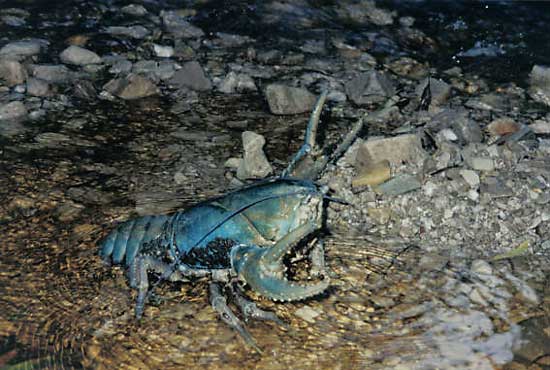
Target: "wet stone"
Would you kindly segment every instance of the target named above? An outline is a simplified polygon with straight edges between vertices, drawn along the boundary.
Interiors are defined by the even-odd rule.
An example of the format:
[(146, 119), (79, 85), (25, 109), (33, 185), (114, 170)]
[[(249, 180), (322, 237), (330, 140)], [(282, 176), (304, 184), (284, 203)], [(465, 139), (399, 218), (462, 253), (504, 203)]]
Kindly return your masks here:
[(311, 111), (315, 103), (316, 97), (306, 89), (287, 86), (279, 84), (269, 84), (265, 90), (265, 94), (271, 113), (280, 115), (297, 114)]
[(45, 81), (49, 83), (58, 84), (63, 84), (69, 82), (73, 78), (73, 74), (66, 66), (62, 65), (32, 65), (31, 68), (33, 76), (37, 78)]
[(193, 25), (187, 21), (175, 11), (162, 11), (160, 15), (162, 19), (163, 25), (166, 31), (172, 34), (177, 38), (199, 38), (204, 36), (204, 32), (199, 28)]
[(238, 74), (232, 71), (230, 71), (219, 85), (218, 89), (220, 92), (228, 94), (238, 92), (252, 91), (256, 91), (257, 89), (253, 79), (249, 76), (245, 74)]
[(399, 175), (384, 183), (380, 185), (375, 188), (376, 191), (385, 195), (391, 196), (395, 196), (403, 194), (419, 189), (422, 185), (419, 180), (415, 176), (407, 174), (402, 174), (404, 175)]
[(42, 46), (43, 48), (44, 43), (39, 40), (25, 40), (23, 41), (18, 41), (9, 43), (0, 48), (0, 56), (14, 57), (14, 58), (31, 56), (40, 53)]
[(106, 91), (123, 99), (128, 100), (139, 99), (157, 94), (157, 88), (155, 84), (148, 79), (138, 75), (129, 75), (128, 77), (120, 79), (115, 79), (108, 82), (104, 87)]
[(125, 6), (120, 9), (120, 11), (126, 14), (134, 16), (143, 16), (147, 14), (147, 10), (144, 6), (137, 4), (130, 4), (126, 6)]
[(206, 76), (203, 69), (198, 62), (192, 61), (184, 64), (181, 69), (175, 72), (175, 73), (169, 81), (170, 84), (179, 87), (185, 87), (197, 91), (207, 91), (212, 88), (212, 84), (210, 80)]
[(357, 153), (355, 166), (358, 172), (361, 173), (372, 164), (386, 160), (395, 165), (399, 165), (405, 162), (410, 162), (421, 163), (424, 159), (426, 154), (421, 145), (421, 142), (418, 136), (414, 134), (407, 134), (394, 137), (386, 138), (374, 138), (367, 140), (360, 144)]
[(138, 39), (142, 39), (151, 34), (149, 30), (143, 26), (139, 25), (126, 27), (120, 26), (111, 26), (106, 28), (106, 33), (117, 36), (124, 36), (133, 38)]
[(27, 73), (24, 67), (18, 61), (12, 60), (8, 60), (0, 59), (0, 79), (6, 82), (7, 86), (12, 86), (24, 83), (27, 76)]
[(244, 150), (244, 157), (237, 170), (237, 176), (239, 179), (256, 178), (262, 178), (267, 176), (273, 170), (266, 157), (263, 151), (263, 147), (265, 144), (265, 138), (262, 136), (250, 131), (246, 131), (242, 133), (242, 138)]
[(300, 308), (295, 311), (295, 315), (306, 321), (310, 323), (314, 323), (316, 318), (321, 314), (315, 310), (311, 307), (307, 305), (304, 305), (304, 306)]
[[(431, 101), (430, 106), (435, 107), (442, 105), (448, 100), (451, 94), (451, 86), (444, 81), (429, 77), (429, 85), (431, 97)], [(428, 84), (428, 79), (426, 79), (417, 87), (416, 92), (419, 99), (420, 99)]]
[(546, 66), (539, 65), (535, 65), (532, 70), (530, 76), (530, 83), (529, 94), (534, 100), (550, 106), (550, 67)]
[(27, 114), (27, 110), (24, 104), (20, 101), (15, 101), (5, 104), (0, 104), (0, 120), (6, 120), (19, 119), (24, 118)]
[(376, 71), (371, 71), (359, 75), (350, 80), (345, 86), (348, 97), (357, 105), (365, 105), (384, 102), (389, 97), (395, 93), (392, 80), (384, 73)]
[(101, 57), (92, 51), (75, 45), (71, 45), (60, 53), (60, 59), (64, 64), (78, 65), (80, 66), (90, 64), (98, 64), (102, 62)]
[(50, 85), (47, 82), (40, 79), (34, 78), (29, 78), (27, 81), (27, 93), (30, 95), (40, 97), (45, 97), (51, 95)]
[(172, 57), (174, 54), (174, 48), (171, 46), (167, 45), (163, 45), (153, 44), (153, 50), (155, 54), (157, 57), (168, 58)]

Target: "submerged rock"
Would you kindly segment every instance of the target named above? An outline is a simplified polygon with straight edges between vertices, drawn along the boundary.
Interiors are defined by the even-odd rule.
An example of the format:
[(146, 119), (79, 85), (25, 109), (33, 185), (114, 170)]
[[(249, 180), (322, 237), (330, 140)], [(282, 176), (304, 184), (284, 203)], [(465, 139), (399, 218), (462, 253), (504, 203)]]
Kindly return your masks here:
[(4, 120), (19, 119), (25, 117), (27, 114), (27, 110), (24, 104), (20, 101), (13, 101), (6, 104), (0, 104), (0, 120)]
[(271, 113), (280, 115), (305, 113), (311, 111), (315, 103), (316, 97), (307, 90), (306, 89), (287, 86), (279, 84), (269, 84), (266, 89), (265, 94)]
[(0, 60), (0, 80), (4, 80), (8, 86), (12, 86), (23, 83), (27, 77), (27, 72), (23, 65), (17, 61), (13, 60)]
[(51, 95), (51, 91), (50, 86), (46, 81), (36, 78), (29, 78), (27, 81), (27, 93), (30, 95), (34, 96), (43, 97)]
[(104, 87), (107, 92), (126, 100), (131, 100), (151, 96), (157, 94), (157, 87), (153, 82), (146, 78), (139, 75), (132, 74), (125, 78), (115, 79), (108, 82)]
[(355, 77), (346, 84), (346, 92), (349, 98), (357, 105), (365, 105), (383, 102), (389, 97), (393, 95), (395, 92), (391, 79), (382, 72), (375, 71), (371, 71)]
[(76, 65), (99, 64), (102, 60), (100, 56), (93, 52), (87, 49), (77, 46), (71, 45), (60, 53), (60, 59), (63, 63), (68, 64)]
[(107, 33), (117, 36), (125, 36), (137, 39), (142, 39), (151, 34), (149, 30), (143, 26), (139, 25), (127, 27), (115, 26), (107, 27), (106, 30)]
[(0, 49), (0, 56), (7, 56), (17, 58), (22, 57), (26, 57), (34, 55), (40, 53), (42, 47), (45, 43), (40, 40), (23, 40), (9, 43), (4, 46)]
[(180, 70), (176, 71), (170, 80), (170, 84), (179, 87), (185, 87), (197, 91), (207, 91), (212, 88), (212, 84), (209, 78), (205, 74), (203, 69), (197, 61), (191, 61), (184, 64)]
[(218, 88), (219, 91), (225, 93), (229, 93), (249, 91), (256, 91), (257, 89), (253, 79), (249, 75), (232, 72), (231, 70), (220, 84)]
[(33, 76), (39, 79), (43, 80), (47, 82), (56, 84), (57, 83), (61, 84), (69, 82), (74, 76), (73, 72), (69, 70), (66, 66), (62, 65), (32, 65), (31, 68)]

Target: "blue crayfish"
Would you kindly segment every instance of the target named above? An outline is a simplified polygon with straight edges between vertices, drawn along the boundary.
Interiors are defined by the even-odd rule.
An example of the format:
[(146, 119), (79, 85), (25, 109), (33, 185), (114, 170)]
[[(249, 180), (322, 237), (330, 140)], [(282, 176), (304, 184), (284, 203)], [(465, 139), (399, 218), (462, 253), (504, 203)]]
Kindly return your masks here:
[(194, 277), (211, 276), (210, 299), (213, 308), (219, 313), (222, 320), (238, 331), (248, 344), (260, 351), (239, 318), (232, 312), (223, 293), (224, 286), (231, 291), (235, 304), (239, 307), (245, 319), (252, 318), (272, 320), (283, 324), (274, 313), (262, 310), (243, 296), (242, 287), (238, 283), (244, 283), (258, 293), (270, 299), (282, 301), (293, 301), (308, 298), (323, 292), (329, 285), (328, 275), (324, 274), (324, 253), (321, 241), (315, 244), (310, 254), (314, 271), (320, 272), (316, 282), (304, 283), (288, 280), (283, 259), (298, 243), (321, 228), (325, 201), (332, 199), (327, 194), (328, 188), (312, 181), (323, 172), (327, 164), (342, 154), (353, 141), (362, 125), (361, 119), (331, 156), (323, 155), (316, 145), (315, 141), (320, 115), (327, 96), (324, 92), (319, 98), (309, 120), (303, 145), (287, 167), (279, 177), (258, 182), (252, 185), (168, 215), (147, 216), (127, 221), (117, 226), (101, 243), (101, 254), (103, 258), (116, 264), (126, 264), (130, 285), (138, 291), (135, 313), (138, 318), (142, 315), (149, 288), (148, 272), (153, 271), (160, 275), (160, 280), (187, 281)]

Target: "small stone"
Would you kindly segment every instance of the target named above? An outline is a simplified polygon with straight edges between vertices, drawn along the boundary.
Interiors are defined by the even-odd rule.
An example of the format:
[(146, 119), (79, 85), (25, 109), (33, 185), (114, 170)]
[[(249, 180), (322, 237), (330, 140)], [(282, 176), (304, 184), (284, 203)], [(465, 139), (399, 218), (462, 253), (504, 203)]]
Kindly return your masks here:
[(106, 91), (123, 99), (130, 100), (142, 98), (157, 94), (157, 87), (153, 82), (146, 78), (139, 75), (132, 74), (125, 78), (112, 80), (107, 83), (104, 87)]
[(470, 270), (473, 272), (477, 274), (487, 275), (491, 275), (493, 274), (493, 270), (491, 266), (487, 261), (478, 259), (473, 261)]
[[(431, 100), (430, 107), (436, 107), (444, 104), (449, 98), (451, 94), (451, 86), (444, 81), (430, 77), (429, 80)], [(420, 100), (428, 84), (428, 77), (422, 82), (420, 83), (416, 90), (417, 95)]]
[(467, 170), (466, 169), (458, 171), (460, 174), (464, 179), (469, 186), (474, 189), (478, 187), (480, 183), (480, 180), (478, 175), (475, 171), (471, 170)]
[(475, 157), (467, 158), (467, 162), (472, 169), (479, 171), (486, 171), (484, 172), (493, 171), (495, 168), (494, 161), (490, 158)]
[(218, 89), (220, 92), (229, 94), (230, 93), (249, 91), (256, 91), (257, 89), (253, 79), (249, 76), (244, 74), (238, 74), (232, 71), (230, 71), (219, 85)]
[(207, 91), (211, 89), (212, 85), (211, 81), (207, 78), (202, 68), (198, 62), (194, 61), (191, 61), (184, 64), (180, 70), (176, 71), (172, 78), (170, 80), (170, 84), (174, 85), (178, 87), (185, 87), (197, 91)]
[(26, 57), (38, 54), (40, 51), (43, 44), (38, 40), (27, 40), (23, 41), (18, 41), (9, 43), (4, 46), (0, 49), (0, 56), (16, 57)]
[(379, 162), (373, 163), (368, 163), (366, 166), (362, 167), (363, 172), (352, 180), (352, 187), (375, 186), (380, 184), (388, 180), (391, 176), (391, 170), (390, 163), (387, 159)]
[(345, 85), (347, 96), (357, 105), (365, 105), (383, 102), (395, 94), (393, 83), (389, 77), (384, 73), (377, 71), (372, 71), (358, 75)]
[(27, 115), (27, 110), (24, 104), (20, 101), (13, 101), (6, 104), (0, 104), (0, 120), (4, 120), (21, 119)]
[(166, 31), (171, 33), (177, 38), (199, 38), (204, 36), (204, 32), (199, 28), (186, 21), (184, 17), (180, 16), (176, 11), (161, 11), (160, 15), (162, 19), (164, 27)]
[(24, 83), (27, 76), (27, 72), (23, 66), (18, 61), (12, 60), (0, 60), (0, 80), (4, 80), (9, 87)]
[(73, 77), (72, 73), (66, 66), (62, 65), (34, 65), (31, 67), (33, 76), (37, 78), (45, 81), (49, 83), (57, 84), (63, 84), (69, 82)]
[(514, 133), (518, 131), (521, 127), (521, 125), (517, 123), (512, 119), (507, 117), (502, 117), (504, 118), (499, 118), (494, 120), (488, 124), (486, 128), (487, 132), (493, 136), (502, 136)]
[(90, 64), (99, 64), (102, 60), (100, 56), (93, 52), (87, 49), (83, 48), (79, 46), (71, 45), (60, 53), (60, 59), (64, 64), (78, 65), (80, 66)]
[(50, 85), (47, 82), (37, 78), (29, 78), (27, 81), (27, 92), (29, 95), (41, 97), (45, 97), (51, 95)]
[(269, 84), (265, 90), (265, 94), (271, 113), (280, 115), (297, 114), (311, 111), (316, 101), (316, 97), (306, 89), (287, 86), (279, 84)]
[(384, 207), (378, 208), (371, 207), (367, 209), (367, 213), (370, 220), (371, 220), (375, 223), (380, 225), (384, 225), (388, 223), (390, 221), (392, 214), (392, 210), (388, 207)]
[(74, 82), (73, 88), (73, 92), (75, 96), (81, 99), (90, 100), (94, 99), (96, 96), (96, 89), (94, 85), (91, 81), (87, 80), (79, 80)]
[(426, 154), (422, 147), (420, 139), (416, 134), (406, 134), (394, 137), (386, 138), (374, 138), (363, 142), (358, 148), (355, 165), (356, 169), (360, 173), (364, 172), (371, 164), (381, 162), (385, 160), (395, 165), (400, 165), (404, 162), (415, 162), (419, 163), (424, 160)]
[(147, 9), (141, 5), (137, 4), (130, 4), (126, 6), (125, 6), (120, 9), (123, 13), (134, 16), (143, 16), (147, 14)]
[(528, 127), (536, 134), (550, 134), (550, 121), (540, 120), (536, 120)]
[(402, 174), (404, 175), (399, 175), (384, 183), (376, 187), (375, 190), (379, 193), (391, 196), (395, 196), (409, 192), (419, 189), (422, 185), (419, 180), (415, 176), (407, 174)]
[(224, 167), (229, 168), (236, 169), (240, 166), (242, 161), (243, 161), (242, 158), (230, 157), (232, 158), (227, 159), (225, 163), (224, 162)]
[(56, 212), (57, 213), (57, 217), (60, 221), (65, 222), (69, 222), (75, 220), (85, 207), (82, 205), (74, 202), (68, 199), (66, 202), (59, 206)]
[(314, 323), (315, 322), (315, 318), (319, 316), (320, 314), (319, 312), (315, 310), (311, 307), (307, 305), (304, 305), (304, 306), (300, 308), (295, 311), (295, 315), (306, 321), (310, 323)]
[(266, 157), (263, 151), (263, 147), (265, 144), (265, 139), (263, 136), (250, 131), (246, 131), (242, 133), (242, 138), (244, 150), (244, 157), (237, 170), (237, 176), (239, 179), (258, 178), (263, 178), (270, 174), (273, 170)]
[(120, 36), (124, 36), (133, 38), (138, 39), (142, 39), (149, 35), (150, 31), (146, 28), (140, 25), (137, 25), (128, 27), (119, 26), (115, 26), (107, 27), (106, 32), (113, 35)]
[(459, 111), (452, 109), (444, 109), (440, 112), (431, 118), (433, 119), (429, 122), (428, 127), (432, 127), (436, 130), (441, 130), (449, 127), (458, 137), (460, 143), (462, 144), (482, 142), (483, 137), (483, 133), (478, 123), (475, 121), (469, 118), (466, 111)]
[(550, 106), (550, 67), (547, 66), (535, 65), (532, 70), (530, 76), (530, 83), (529, 94), (534, 100)]
[(171, 46), (167, 46), (155, 44), (153, 44), (153, 48), (154, 52), (157, 57), (168, 58), (172, 57), (174, 54), (174, 48)]

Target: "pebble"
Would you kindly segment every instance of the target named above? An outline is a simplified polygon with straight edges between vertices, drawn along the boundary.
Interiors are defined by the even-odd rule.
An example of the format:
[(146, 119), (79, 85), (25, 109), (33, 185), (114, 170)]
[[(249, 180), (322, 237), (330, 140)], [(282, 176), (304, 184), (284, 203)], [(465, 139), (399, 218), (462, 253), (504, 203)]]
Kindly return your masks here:
[(467, 163), (469, 164), (472, 169), (479, 171), (486, 171), (484, 172), (493, 171), (495, 168), (494, 161), (490, 158), (474, 157), (472, 157), (467, 159)]
[(357, 105), (365, 105), (384, 102), (391, 96), (395, 94), (393, 83), (389, 77), (384, 73), (377, 71), (371, 71), (359, 75), (350, 80), (345, 86), (347, 96)]
[(60, 59), (64, 64), (78, 65), (80, 66), (90, 64), (98, 64), (102, 62), (101, 57), (95, 53), (87, 49), (83, 48), (79, 46), (71, 45), (60, 53)]
[(287, 86), (280, 84), (269, 84), (265, 90), (265, 94), (271, 113), (279, 115), (286, 115), (304, 113), (312, 110), (316, 100), (316, 97), (306, 89)]
[[(443, 105), (448, 100), (451, 95), (451, 86), (443, 80), (432, 78), (430, 76), (429, 80), (431, 99), (430, 107), (437, 107)], [(427, 78), (419, 84), (416, 90), (416, 93), (419, 99), (421, 98), (428, 84), (428, 78)]]
[(0, 120), (8, 120), (19, 119), (24, 118), (27, 114), (27, 110), (23, 102), (19, 101), (13, 101), (6, 104), (0, 104)]
[(157, 57), (168, 58), (172, 57), (174, 54), (174, 49), (172, 46), (164, 45), (153, 44), (153, 48), (154, 52)]
[(391, 171), (390, 162), (387, 160), (383, 160), (378, 162), (373, 163), (369, 163), (365, 166), (361, 166), (363, 172), (362, 172), (352, 180), (352, 187), (375, 186), (380, 184), (388, 180), (391, 176)]
[(107, 27), (105, 31), (110, 34), (117, 36), (124, 36), (133, 38), (138, 39), (142, 39), (146, 37), (151, 33), (148, 29), (143, 26), (139, 25), (126, 27), (120, 26), (113, 26)]
[(502, 136), (514, 133), (518, 131), (522, 126), (516, 122), (512, 119), (507, 117), (502, 117), (492, 121), (487, 125), (486, 130), (493, 136)]
[(37, 78), (29, 78), (26, 83), (27, 87), (27, 93), (32, 96), (45, 97), (51, 95), (50, 85), (47, 82)]
[(15, 60), (0, 59), (0, 80), (4, 80), (9, 87), (13, 86), (24, 83), (24, 82), (27, 77), (27, 72), (21, 63)]
[(257, 89), (253, 79), (249, 76), (245, 74), (238, 74), (232, 71), (231, 70), (226, 76), (219, 85), (218, 90), (223, 93), (229, 94), (237, 92), (256, 91)]
[(162, 19), (163, 24), (166, 31), (174, 35), (175, 38), (199, 38), (204, 36), (204, 32), (199, 28), (193, 25), (187, 21), (175, 11), (161, 11), (160, 15)]
[(107, 92), (126, 100), (131, 100), (138, 99), (154, 95), (158, 93), (157, 87), (151, 80), (136, 74), (132, 74), (124, 78), (116, 79), (110, 81), (103, 87)]
[(321, 313), (315, 310), (311, 307), (307, 305), (304, 305), (304, 306), (300, 308), (295, 311), (295, 315), (306, 321), (310, 323), (315, 323), (316, 319), (320, 314)]
[(529, 94), (534, 100), (550, 106), (550, 66), (535, 65), (532, 69), (530, 76), (530, 81)]
[(372, 138), (361, 143), (358, 149), (355, 164), (356, 169), (360, 173), (364, 172), (372, 163), (376, 163), (386, 161), (394, 165), (400, 165), (404, 162), (412, 162), (421, 163), (427, 155), (422, 147), (419, 136), (415, 134), (406, 134), (393, 137), (385, 138)]
[(550, 134), (550, 121), (546, 120), (536, 120), (531, 124), (530, 123), (529, 128), (536, 134)]
[(171, 79), (169, 81), (170, 84), (180, 88), (185, 87), (197, 91), (206, 91), (211, 90), (212, 84), (209, 78), (205, 74), (203, 69), (197, 61), (191, 61), (184, 64), (182, 68), (175, 72)]
[(265, 144), (265, 139), (263, 136), (250, 131), (246, 131), (242, 133), (242, 138), (244, 150), (244, 157), (237, 170), (237, 178), (242, 179), (240, 180), (251, 178), (264, 178), (273, 171), (272, 167), (268, 161), (263, 151), (263, 147)]
[(147, 10), (144, 6), (137, 4), (130, 4), (126, 6), (125, 6), (120, 9), (123, 13), (134, 16), (143, 16), (147, 14)]
[(58, 84), (63, 84), (69, 82), (73, 78), (73, 74), (66, 66), (62, 65), (32, 65), (31, 68), (33, 76), (37, 78), (45, 81), (49, 83)]
[(478, 187), (480, 183), (480, 180), (478, 175), (475, 171), (471, 170), (464, 169), (459, 171), (459, 172), (469, 186), (474, 189)]
[(376, 187), (375, 190), (380, 193), (390, 196), (395, 196), (403, 194), (419, 189), (422, 185), (419, 180), (415, 176), (407, 174), (403, 174), (397, 176), (386, 182)]
[(22, 41), (18, 41), (9, 43), (4, 46), (0, 50), (0, 56), (7, 56), (16, 58), (19, 57), (28, 57), (40, 53), (42, 46), (45, 44), (39, 40), (26, 40)]

